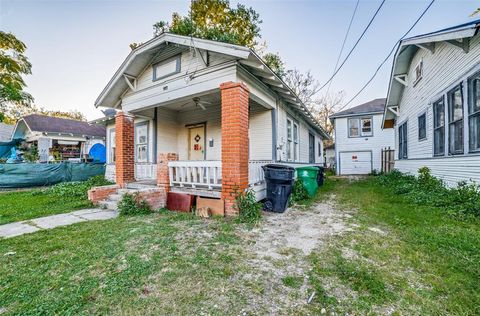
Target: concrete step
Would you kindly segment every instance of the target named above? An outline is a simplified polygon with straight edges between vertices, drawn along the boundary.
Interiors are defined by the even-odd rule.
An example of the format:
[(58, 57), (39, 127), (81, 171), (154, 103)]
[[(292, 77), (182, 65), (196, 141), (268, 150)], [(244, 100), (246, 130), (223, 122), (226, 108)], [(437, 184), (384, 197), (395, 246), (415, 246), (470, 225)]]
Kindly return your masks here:
[(134, 183), (129, 183), (126, 185), (126, 189), (142, 189), (155, 188), (156, 186), (155, 184), (151, 183), (144, 183), (132, 182)]
[(117, 205), (118, 203), (114, 201), (110, 201), (106, 200), (107, 201), (102, 201), (98, 202), (99, 206), (106, 209), (111, 210), (117, 210)]
[(116, 193), (118, 194), (113, 194), (108, 197), (108, 199), (109, 201), (113, 201), (117, 202), (122, 199), (123, 194), (120, 194)]

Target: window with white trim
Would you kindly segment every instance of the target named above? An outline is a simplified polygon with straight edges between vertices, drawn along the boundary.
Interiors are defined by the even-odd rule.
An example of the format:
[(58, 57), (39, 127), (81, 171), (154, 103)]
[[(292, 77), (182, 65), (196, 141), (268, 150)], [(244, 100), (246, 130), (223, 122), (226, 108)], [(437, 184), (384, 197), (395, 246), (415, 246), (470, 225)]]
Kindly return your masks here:
[(290, 161), (298, 161), (299, 159), (299, 128), (297, 123), (291, 119), (287, 117), (287, 160)]
[(426, 133), (426, 113), (421, 114), (423, 115), (418, 116), (418, 138), (421, 142), (421, 140), (425, 140), (427, 138)]
[(348, 133), (349, 137), (365, 137), (372, 136), (373, 134), (372, 121), (372, 117), (366, 117), (362, 118), (349, 118), (348, 121)]
[(115, 129), (113, 128), (109, 130), (109, 145), (110, 143), (109, 150), (109, 163), (115, 163), (115, 158), (116, 138)]
[(469, 108), (468, 112), (469, 130), (469, 152), (476, 152), (480, 151), (480, 73), (478, 73), (471, 78), (470, 78), (468, 82), (469, 98)]
[(447, 98), (449, 113), (448, 112), (449, 122), (448, 126), (449, 130), (449, 153), (453, 155), (459, 154), (463, 154), (464, 150), (463, 139), (464, 131), (463, 108), (463, 101), (462, 84), (457, 85), (457, 86), (447, 93)]
[(181, 68), (181, 54), (176, 56), (160, 62), (153, 65), (153, 81), (159, 80), (180, 72)]
[(399, 126), (398, 132), (399, 136), (398, 138), (399, 142), (399, 146), (398, 159), (407, 159), (408, 157), (408, 137), (407, 122), (406, 122)]
[(423, 60), (421, 60), (416, 66), (414, 70), (414, 80), (413, 85), (415, 86), (421, 79), (423, 75)]
[(139, 124), (135, 126), (135, 158), (136, 162), (148, 162), (148, 125), (146, 124)]
[(444, 98), (442, 98), (433, 103), (433, 129), (434, 151), (434, 156), (443, 156), (445, 153), (445, 109)]

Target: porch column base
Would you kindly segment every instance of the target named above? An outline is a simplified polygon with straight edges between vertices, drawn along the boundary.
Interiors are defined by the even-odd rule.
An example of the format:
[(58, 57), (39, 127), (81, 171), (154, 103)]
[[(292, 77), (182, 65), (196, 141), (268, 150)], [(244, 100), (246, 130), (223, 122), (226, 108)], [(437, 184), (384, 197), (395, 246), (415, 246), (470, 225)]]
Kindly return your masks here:
[(116, 137), (115, 142), (116, 147), (115, 150), (116, 155), (115, 160), (115, 176), (117, 185), (121, 187), (125, 187), (127, 183), (135, 181), (134, 145), (134, 116), (120, 111), (115, 118), (115, 133)]
[(220, 85), (221, 95), (221, 112), (222, 119), (221, 123), (222, 145), (222, 198), (225, 202), (225, 213), (227, 216), (238, 215), (239, 211), (236, 205), (236, 198), (238, 194), (242, 194), (248, 187), (249, 140), (248, 132), (249, 126), (249, 91), (246, 85), (242, 83), (227, 82)]
[(165, 189), (165, 194), (167, 194), (170, 190), (170, 178), (168, 164), (171, 161), (178, 161), (179, 158), (177, 153), (160, 153), (157, 158), (157, 186)]

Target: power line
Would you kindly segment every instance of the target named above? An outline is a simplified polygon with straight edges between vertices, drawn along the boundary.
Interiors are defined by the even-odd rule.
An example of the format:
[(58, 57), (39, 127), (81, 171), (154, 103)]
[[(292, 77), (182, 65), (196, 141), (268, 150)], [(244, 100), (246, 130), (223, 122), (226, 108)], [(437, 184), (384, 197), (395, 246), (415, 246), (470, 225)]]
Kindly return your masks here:
[[(360, 0), (357, 0), (356, 5), (355, 7), (352, 15), (342, 44), (341, 49), (337, 58), (336, 63), (334, 69), (334, 73), (335, 73), (345, 46), (352, 24), (358, 8)], [(328, 85), (327, 90), (325, 94), (325, 96), (327, 96), (333, 80), (331, 80)]]
[(423, 17), (433, 4), (436, 0), (432, 0), (426, 8), (404, 35), (396, 42), (387, 56), (380, 64), (377, 68), (373, 75), (357, 93), (340, 109), (338, 111), (342, 110), (347, 106), (368, 86), (378, 73), (381, 68), (390, 57), (399, 43), (404, 39), (417, 24)]
[(338, 68), (333, 74), (318, 90), (319, 91), (325, 87), (336, 75), (344, 65), (359, 43), (371, 25), (378, 14), (380, 10), (383, 6), (386, 0), (382, 0), (381, 4), (379, 6), (376, 10), (374, 14), (369, 22), (354, 45), (349, 52)]

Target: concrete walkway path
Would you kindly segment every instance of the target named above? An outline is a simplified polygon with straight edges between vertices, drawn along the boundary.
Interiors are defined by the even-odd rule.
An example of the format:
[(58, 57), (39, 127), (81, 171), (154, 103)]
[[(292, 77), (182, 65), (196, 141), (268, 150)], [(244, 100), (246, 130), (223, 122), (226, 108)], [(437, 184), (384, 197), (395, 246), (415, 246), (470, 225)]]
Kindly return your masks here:
[(9, 238), (35, 232), (40, 230), (49, 229), (61, 226), (65, 226), (80, 222), (99, 220), (105, 220), (117, 217), (119, 212), (112, 210), (106, 210), (96, 208), (98, 209), (85, 209), (76, 211), (69, 213), (53, 215), (24, 221), (0, 225), (0, 238)]

